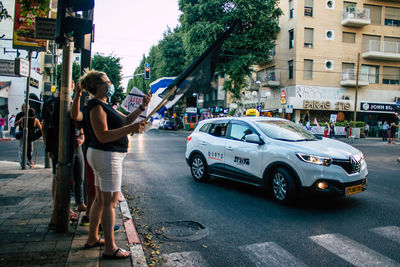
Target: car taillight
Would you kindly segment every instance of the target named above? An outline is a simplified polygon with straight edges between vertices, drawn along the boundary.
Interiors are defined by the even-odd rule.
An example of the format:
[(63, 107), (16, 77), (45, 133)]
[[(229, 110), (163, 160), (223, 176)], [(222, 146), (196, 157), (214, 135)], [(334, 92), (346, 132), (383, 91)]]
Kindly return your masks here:
[(191, 135), (190, 137), (189, 135), (187, 138), (187, 143), (192, 139)]

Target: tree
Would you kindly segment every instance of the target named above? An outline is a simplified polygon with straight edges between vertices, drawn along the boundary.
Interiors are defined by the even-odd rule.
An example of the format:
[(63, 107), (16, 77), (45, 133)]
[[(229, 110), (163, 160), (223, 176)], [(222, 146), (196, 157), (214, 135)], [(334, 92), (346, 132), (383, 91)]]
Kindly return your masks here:
[(224, 89), (231, 92), (235, 98), (240, 98), (240, 90), (246, 85), (246, 79), (252, 72), (251, 66), (258, 63), (264, 63), (270, 61), (269, 53), (273, 46), (279, 32), (278, 18), (283, 13), (277, 6), (277, 0), (252, 0), (254, 1), (242, 0), (231, 1), (221, 0), (179, 0), (179, 7), (183, 14), (180, 19), (182, 30), (183, 44), (186, 54), (186, 65), (190, 64), (196, 58), (223, 32), (236, 22), (239, 18), (240, 22), (231, 36), (225, 41), (220, 53), (218, 71), (227, 74), (230, 80), (226, 81), (224, 85)]
[(91, 67), (93, 70), (102, 71), (106, 73), (115, 88), (115, 92), (111, 98), (111, 103), (115, 104), (116, 103), (120, 103), (125, 97), (123, 90), (121, 86), (122, 75), (121, 74), (122, 66), (120, 62), (121, 58), (113, 56), (114, 55), (106, 56), (101, 55), (97, 52), (92, 59)]
[[(76, 82), (78, 81), (81, 75), (80, 74), (80, 70), (81, 68), (79, 63), (73, 62), (72, 69), (72, 80)], [(60, 83), (62, 71), (62, 64), (58, 64), (56, 68), (57, 78), (56, 76), (57, 81), (57, 85), (61, 84)]]

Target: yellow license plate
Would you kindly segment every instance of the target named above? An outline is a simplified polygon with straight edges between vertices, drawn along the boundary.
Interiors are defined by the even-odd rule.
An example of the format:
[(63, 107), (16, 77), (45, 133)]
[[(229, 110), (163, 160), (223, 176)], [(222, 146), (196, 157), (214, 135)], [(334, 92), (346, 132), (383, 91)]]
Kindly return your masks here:
[(354, 194), (361, 192), (362, 192), (362, 187), (363, 189), (362, 185), (355, 185), (357, 186), (346, 187), (345, 190), (345, 195), (349, 195)]

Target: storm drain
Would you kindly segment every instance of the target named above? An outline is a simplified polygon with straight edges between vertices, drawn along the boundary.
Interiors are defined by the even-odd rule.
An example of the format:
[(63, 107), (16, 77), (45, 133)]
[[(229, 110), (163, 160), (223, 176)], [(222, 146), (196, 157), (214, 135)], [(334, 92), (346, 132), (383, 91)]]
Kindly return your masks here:
[(11, 206), (19, 204), (19, 203), (26, 198), (22, 197), (15, 197), (9, 196), (11, 197), (0, 197), (0, 206)]
[(18, 177), (22, 174), (0, 174), (0, 179), (13, 179)]
[(208, 229), (204, 226), (197, 222), (191, 221), (179, 221), (175, 222), (164, 222), (156, 223), (151, 226), (151, 230), (158, 238), (171, 241), (183, 241), (190, 242), (197, 241), (205, 237), (209, 234)]

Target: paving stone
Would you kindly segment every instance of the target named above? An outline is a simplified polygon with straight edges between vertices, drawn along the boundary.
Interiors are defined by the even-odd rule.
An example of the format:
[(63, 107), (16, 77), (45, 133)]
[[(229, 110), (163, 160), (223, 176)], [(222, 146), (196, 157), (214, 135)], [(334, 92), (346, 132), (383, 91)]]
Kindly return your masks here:
[(50, 252), (54, 252), (56, 247), (56, 241), (49, 241), (45, 242), (41, 241), (43, 242), (28, 242), (25, 247), (24, 250), (24, 252), (39, 252), (46, 251), (50, 253)]
[(68, 240), (63, 240), (61, 241), (57, 241), (56, 244), (55, 250), (58, 251), (69, 251), (71, 247), (72, 241)]
[(98, 262), (100, 255), (101, 248), (97, 247), (89, 249), (85, 249), (84, 246), (86, 242), (86, 240), (77, 240), (75, 239), (72, 243), (71, 249), (68, 256), (68, 263), (78, 263), (93, 262)]

